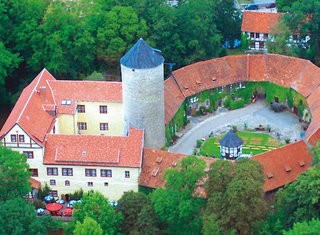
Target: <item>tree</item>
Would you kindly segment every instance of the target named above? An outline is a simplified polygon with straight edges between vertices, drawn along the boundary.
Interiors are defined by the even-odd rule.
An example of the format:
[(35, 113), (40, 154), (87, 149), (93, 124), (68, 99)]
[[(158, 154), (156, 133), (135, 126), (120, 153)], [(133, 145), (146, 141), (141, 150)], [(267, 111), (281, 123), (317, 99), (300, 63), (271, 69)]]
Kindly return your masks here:
[(27, 157), (25, 154), (21, 154), (17, 152), (2, 146), (0, 146), (0, 178), (2, 179), (2, 183), (0, 185), (0, 201), (5, 201), (13, 198), (25, 196), (29, 192), (31, 191), (31, 186), (29, 180), (31, 174), (29, 170), (29, 166), (27, 163)]
[(265, 223), (265, 227), (271, 229), (273, 225), (277, 222), (282, 229), (290, 229), (294, 223), (299, 222), (308, 221), (314, 218), (318, 218), (320, 215), (320, 206), (319, 202), (320, 198), (320, 170), (318, 165), (310, 168), (302, 174), (298, 176), (298, 179), (284, 188), (279, 190), (276, 195), (276, 199), (274, 207), (274, 211), (268, 217)]
[[(211, 218), (211, 219), (206, 222), (215, 222), (221, 231), (228, 232), (231, 230), (235, 230), (237, 234), (248, 234), (255, 223), (262, 221), (266, 212), (266, 205), (263, 197), (264, 195), (263, 190), (264, 179), (263, 168), (259, 162), (247, 159), (245, 159), (236, 161), (235, 167), (230, 161), (218, 160), (212, 164), (209, 172), (207, 184), (208, 200), (205, 216)], [(205, 223), (204, 231), (207, 233), (208, 229), (211, 229), (209, 225)]]
[[(295, 48), (294, 46), (296, 56), (303, 58), (309, 59), (316, 64), (320, 65), (320, 37), (319, 33), (320, 23), (319, 19), (320, 13), (320, 2), (317, 0), (303, 0), (299, 1), (291, 1), (290, 3), (286, 1), (280, 1), (280, 8), (288, 12), (284, 15), (283, 20), (285, 24), (290, 30), (290, 35), (297, 35), (296, 42), (290, 44), (295, 44)], [(278, 32), (282, 33), (281, 31)]]
[(85, 217), (83, 224), (78, 221), (76, 222), (75, 229), (73, 233), (75, 235), (102, 235), (103, 233), (103, 231), (98, 223), (93, 219), (89, 217)]
[(36, 215), (35, 209), (32, 204), (19, 197), (12, 199), (10, 199), (4, 202), (0, 202), (0, 234), (10, 234), (14, 235), (23, 234), (47, 234), (49, 230), (57, 230), (61, 226), (60, 222), (52, 220), (51, 216), (45, 216), (38, 219)]
[(154, 231), (157, 231), (157, 222), (155, 214), (152, 207), (150, 199), (144, 194), (140, 192), (135, 192), (131, 191), (129, 192), (125, 192), (121, 198), (119, 199), (118, 204), (116, 211), (121, 213), (124, 217), (123, 223), (121, 227), (121, 232), (125, 234), (138, 233), (142, 234), (146, 234), (141, 231), (148, 231), (147, 234), (154, 234), (158, 234)]
[(312, 219), (311, 221), (307, 221), (299, 223), (294, 223), (293, 228), (288, 231), (283, 232), (284, 235), (311, 235), (318, 234), (320, 230), (320, 221), (317, 217), (317, 219)]
[(75, 204), (75, 209), (73, 215), (76, 221), (83, 223), (86, 217), (89, 217), (96, 221), (102, 228), (104, 234), (116, 234), (119, 232), (121, 223), (123, 218), (121, 214), (116, 214), (114, 207), (109, 204), (108, 199), (104, 197), (101, 193), (97, 192), (90, 191), (84, 194), (81, 200), (83, 202)]
[(205, 199), (194, 196), (194, 192), (197, 187), (196, 183), (200, 181), (204, 175), (205, 162), (201, 159), (191, 156), (189, 156), (182, 159), (179, 163), (177, 169), (167, 169), (163, 177), (166, 179), (165, 188), (157, 188), (151, 195), (151, 200), (162, 227), (165, 232), (169, 234), (200, 234), (202, 226), (202, 211), (205, 205)]

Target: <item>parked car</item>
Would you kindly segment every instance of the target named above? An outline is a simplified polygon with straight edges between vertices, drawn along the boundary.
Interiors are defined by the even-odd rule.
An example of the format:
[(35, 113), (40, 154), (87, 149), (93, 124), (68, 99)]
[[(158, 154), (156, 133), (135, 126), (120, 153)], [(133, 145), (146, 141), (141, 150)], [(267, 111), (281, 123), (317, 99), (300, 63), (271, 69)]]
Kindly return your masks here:
[(250, 4), (246, 6), (245, 5), (245, 10), (258, 10), (259, 8), (260, 7), (256, 4)]
[(276, 3), (274, 2), (272, 3), (266, 3), (265, 6), (267, 8), (275, 8), (276, 7)]

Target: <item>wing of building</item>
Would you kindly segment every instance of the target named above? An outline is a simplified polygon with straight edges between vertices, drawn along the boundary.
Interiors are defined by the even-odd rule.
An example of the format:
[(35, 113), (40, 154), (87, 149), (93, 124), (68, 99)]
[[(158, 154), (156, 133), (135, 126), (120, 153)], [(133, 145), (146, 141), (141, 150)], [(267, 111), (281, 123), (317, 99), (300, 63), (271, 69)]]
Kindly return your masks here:
[[(39, 181), (43, 186), (46, 182), (52, 189), (55, 196), (70, 193), (81, 188), (85, 191), (93, 189), (102, 193), (112, 200), (118, 200), (125, 191), (138, 190), (138, 184), (152, 188), (161, 186), (164, 182), (161, 177), (164, 169), (175, 166), (184, 155), (166, 152), (150, 148), (144, 149), (145, 145), (144, 140), (145, 130), (131, 126), (125, 132), (122, 86), (121, 82), (75, 81), (56, 80), (45, 68), (23, 91), (1, 131), (0, 136), (3, 145), (27, 155), (33, 179)], [(320, 108), (318, 101), (320, 94), (320, 69), (307, 60), (278, 55), (265, 54), (254, 55), (229, 56), (196, 63), (174, 71), (170, 77), (164, 81), (164, 105), (165, 117), (163, 125), (170, 123), (185, 100), (204, 91), (221, 88), (231, 85), (240, 87), (246, 82), (264, 81), (274, 83), (284, 87), (291, 88), (298, 92), (306, 99), (312, 116), (312, 120), (305, 134), (307, 140), (312, 144), (316, 143), (320, 137)], [(265, 192), (272, 191), (293, 181), (302, 172), (310, 167), (311, 157), (307, 144), (301, 140), (279, 149), (256, 156), (254, 159), (261, 162), (265, 169), (266, 183), (264, 188)], [(130, 97), (130, 102), (133, 103), (134, 97)]]

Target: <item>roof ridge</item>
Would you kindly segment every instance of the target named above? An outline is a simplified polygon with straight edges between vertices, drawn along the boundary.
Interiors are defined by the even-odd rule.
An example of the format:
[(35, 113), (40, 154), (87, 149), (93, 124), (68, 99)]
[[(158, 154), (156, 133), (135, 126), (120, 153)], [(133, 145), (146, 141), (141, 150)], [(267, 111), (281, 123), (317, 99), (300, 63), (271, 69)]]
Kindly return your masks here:
[(39, 83), (41, 78), (43, 74), (46, 69), (44, 68), (37, 77), (38, 81), (37, 82), (31, 91), (28, 98), (26, 104), (25, 102), (24, 106), (21, 111), (18, 117), (16, 122), (18, 123), (20, 121), (21, 117), (25, 110), (32, 96), (34, 91), (35, 91), (35, 89)]

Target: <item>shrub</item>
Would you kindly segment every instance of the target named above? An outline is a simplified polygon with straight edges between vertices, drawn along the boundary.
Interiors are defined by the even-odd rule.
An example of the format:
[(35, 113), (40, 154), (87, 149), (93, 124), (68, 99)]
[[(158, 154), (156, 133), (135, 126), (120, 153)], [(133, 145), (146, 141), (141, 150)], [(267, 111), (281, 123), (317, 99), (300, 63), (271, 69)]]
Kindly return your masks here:
[(79, 190), (77, 190), (73, 193), (69, 194), (70, 201), (71, 200), (80, 200), (82, 197), (84, 192), (83, 192), (82, 188)]
[(49, 195), (49, 194), (51, 190), (51, 189), (47, 183), (46, 183), (44, 187), (43, 188), (41, 187), (39, 188), (38, 193), (38, 199), (43, 200), (45, 196)]
[(244, 107), (244, 100), (240, 99), (239, 100), (235, 100), (230, 103), (230, 106), (231, 110), (238, 109)]
[(196, 147), (199, 148), (201, 147), (203, 142), (201, 142), (203, 141), (198, 139), (196, 142)]
[(286, 138), (285, 141), (286, 144), (289, 144), (290, 142), (290, 138)]

